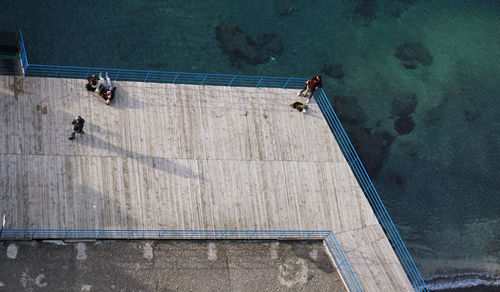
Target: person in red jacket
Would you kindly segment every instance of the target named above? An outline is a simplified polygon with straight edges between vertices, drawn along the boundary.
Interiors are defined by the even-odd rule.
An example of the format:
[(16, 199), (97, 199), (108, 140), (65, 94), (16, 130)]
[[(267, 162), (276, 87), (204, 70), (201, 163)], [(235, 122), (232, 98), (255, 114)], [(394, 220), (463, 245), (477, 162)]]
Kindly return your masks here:
[(305, 90), (305, 92), (302, 96), (307, 97), (308, 93), (310, 92), (309, 98), (308, 98), (307, 102), (308, 104), (310, 100), (317, 89), (322, 87), (322, 83), (321, 76), (319, 75), (314, 75), (307, 81), (303, 89), (296, 95), (298, 96), (302, 95), (302, 94)]

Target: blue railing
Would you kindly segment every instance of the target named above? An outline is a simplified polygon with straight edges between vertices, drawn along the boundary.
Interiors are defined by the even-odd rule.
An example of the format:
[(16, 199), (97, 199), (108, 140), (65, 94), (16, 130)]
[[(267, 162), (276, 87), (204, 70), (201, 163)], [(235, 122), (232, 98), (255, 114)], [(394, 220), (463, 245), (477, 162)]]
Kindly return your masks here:
[(47, 65), (29, 64), (23, 40), (22, 34), (20, 31), (20, 48), (25, 76), (38, 77), (73, 78), (78, 79), (87, 77), (92, 74), (97, 74), (100, 72), (108, 72), (110, 78), (115, 81), (130, 81), (179, 84), (205, 85), (226, 86), (255, 87), (267, 87), (293, 89), (301, 88), (306, 80), (305, 78), (273, 77), (243, 75), (231, 75), (200, 73), (171, 72), (161, 71), (152, 71), (110, 68), (99, 68)]
[(27, 56), (23, 38), (21, 32), (19, 32), (19, 49), (21, 57), (22, 67), (23, 67), (23, 71), (25, 74), (25, 69), (29, 67)]
[(350, 292), (351, 291), (362, 291), (358, 282), (343, 252), (331, 231), (301, 230), (92, 230), (66, 229), (3, 229), (0, 235), (0, 240), (65, 239), (94, 239), (98, 240), (111, 239), (152, 239), (163, 240), (167, 239), (186, 240), (194, 239), (213, 240), (253, 240), (257, 239), (264, 240), (323, 240), (333, 258), (340, 273)]
[(148, 71), (124, 69), (79, 67), (65, 66), (45, 65), (29, 64), (25, 71), (25, 76), (39, 77), (73, 78), (77, 79), (84, 78), (92, 74), (96, 74), (100, 72), (108, 72), (110, 78), (115, 81), (130, 81), (179, 84), (205, 85), (226, 86), (263, 87), (269, 87), (293, 89), (301, 88), (307, 79), (301, 78), (273, 77), (269, 77), (242, 75), (230, 75), (199, 73), (171, 72), (159, 71)]
[[(100, 68), (43, 65), (29, 64), (24, 46), (21, 32), (21, 53), (26, 76), (40, 77), (85, 78), (91, 74), (95, 74), (99, 72), (108, 72), (109, 76), (116, 81), (132, 81), (183, 84), (231, 86), (258, 87), (270, 87), (292, 89), (302, 88), (306, 79), (302, 78), (272, 77), (237, 75), (230, 75), (195, 73), (132, 70), (126, 69)], [(363, 165), (335, 113), (330, 101), (321, 88), (314, 94), (321, 110), (345, 157), (370, 203), (375, 213), (415, 290), (420, 291), (429, 291), (421, 275), (389, 215)]]
[(378, 219), (410, 280), (414, 288), (418, 291), (429, 291), (420, 273), (406, 247), (376, 190), (363, 165), (339, 120), (334, 110), (330, 101), (323, 90), (319, 89), (315, 95), (316, 100), (320, 108), (345, 157), (365, 194), (369, 201)]

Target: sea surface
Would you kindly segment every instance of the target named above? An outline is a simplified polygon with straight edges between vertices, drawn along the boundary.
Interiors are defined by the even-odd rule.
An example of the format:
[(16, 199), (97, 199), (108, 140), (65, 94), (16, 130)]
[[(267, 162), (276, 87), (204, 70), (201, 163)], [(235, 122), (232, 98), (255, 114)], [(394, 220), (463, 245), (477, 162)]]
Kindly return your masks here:
[[(366, 133), (358, 137), (384, 147), (357, 149), (365, 160), (375, 159), (370, 173), (379, 193), (418, 267), (431, 289), (451, 291), (500, 291), (500, 0), (402, 0), (396, 1), (384, 0), (205, 0), (175, 1), (163, 0), (135, 1), (0, 0), (0, 30), (22, 30), (30, 63), (77, 66), (296, 77), (308, 77), (313, 74), (323, 74), (326, 92), (332, 100), (341, 99), (349, 104), (341, 114), (348, 116), (363, 116), (343, 123), (348, 133)], [(239, 27), (241, 33), (258, 42), (261, 34), (272, 34), (281, 40), (283, 51), (271, 56), (259, 64), (251, 64), (239, 56), (231, 55), (224, 51), (216, 37), (216, 28), (224, 22)], [(405, 121), (403, 133), (397, 131), (395, 125), (401, 115)], [(398, 55), (398, 48), (407, 49)]]

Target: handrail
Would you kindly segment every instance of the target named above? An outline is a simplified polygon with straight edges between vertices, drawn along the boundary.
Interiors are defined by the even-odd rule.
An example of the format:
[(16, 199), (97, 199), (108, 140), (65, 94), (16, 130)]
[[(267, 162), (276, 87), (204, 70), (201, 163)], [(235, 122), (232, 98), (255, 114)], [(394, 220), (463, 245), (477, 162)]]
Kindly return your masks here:
[(89, 74), (96, 74), (107, 71), (112, 80), (116, 81), (119, 76), (119, 81), (130, 81), (180, 84), (203, 85), (229, 86), (234, 87), (238, 86), (251, 87), (268, 87), (288, 89), (296, 89), (301, 88), (306, 80), (305, 78), (273, 77), (269, 77), (245, 75), (231, 75), (198, 73), (177, 72), (157, 71), (148, 71), (127, 69), (78, 67), (72, 66), (40, 65), (31, 63), (25, 72), (25, 76), (38, 77), (73, 78), (83, 79), (89, 76)]
[(97, 239), (101, 240), (110, 239), (157, 239), (161, 240), (168, 239), (183, 239), (188, 240), (192, 239), (217, 240), (253, 240), (257, 239), (264, 240), (323, 240), (336, 265), (344, 280), (349, 291), (362, 291), (360, 286), (343, 252), (331, 231), (317, 230), (97, 230), (75, 229), (3, 229), (0, 235), (0, 240), (65, 239)]
[(315, 95), (319, 107), (322, 112), (325, 119), (336, 139), (345, 157), (362, 189), (369, 201), (372, 208), (388, 238), (406, 273), (414, 289), (418, 291), (429, 291), (422, 277), (401, 237), (387, 211), (364, 167), (352, 144), (349, 139), (336, 114), (329, 99), (326, 95), (323, 89), (319, 89)]
[(49, 65), (29, 64), (21, 31), (19, 31), (20, 39), (20, 50), (23, 62), (24, 72), (25, 76), (36, 77), (77, 78), (85, 79), (91, 74), (96, 74), (107, 71), (112, 80), (129, 81), (163, 83), (184, 84), (201, 85), (257, 87), (267, 87), (289, 89), (296, 89), (301, 88), (307, 79), (303, 78), (277, 77), (242, 75), (210, 74), (204, 73), (171, 72), (163, 71), (153, 71), (126, 69), (91, 67)]
[(25, 47), (24, 42), (22, 35), (22, 33), (19, 29), (19, 49), (21, 57), (22, 68), (24, 73), (25, 73), (29, 66)]

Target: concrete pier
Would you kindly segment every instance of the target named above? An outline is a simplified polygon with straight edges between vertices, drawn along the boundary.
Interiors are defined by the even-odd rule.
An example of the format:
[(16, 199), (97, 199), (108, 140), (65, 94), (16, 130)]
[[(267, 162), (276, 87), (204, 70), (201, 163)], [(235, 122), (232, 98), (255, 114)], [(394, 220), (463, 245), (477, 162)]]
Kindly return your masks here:
[[(413, 289), (371, 208), (342, 154), (315, 101), (305, 115), (288, 106), (298, 99), (295, 90), (162, 84), (131, 82), (117, 82), (117, 96), (110, 106), (105, 105), (104, 100), (84, 88), (85, 80), (0, 76), (0, 214), (6, 214), (7, 229), (130, 229), (331, 230), (339, 242), (363, 291), (408, 291)], [(71, 119), (80, 114), (86, 121), (84, 134), (71, 141)]]

